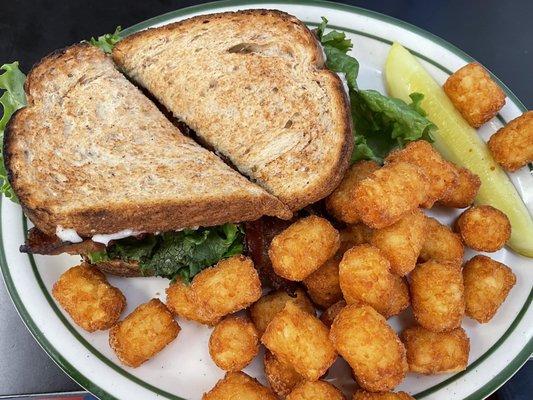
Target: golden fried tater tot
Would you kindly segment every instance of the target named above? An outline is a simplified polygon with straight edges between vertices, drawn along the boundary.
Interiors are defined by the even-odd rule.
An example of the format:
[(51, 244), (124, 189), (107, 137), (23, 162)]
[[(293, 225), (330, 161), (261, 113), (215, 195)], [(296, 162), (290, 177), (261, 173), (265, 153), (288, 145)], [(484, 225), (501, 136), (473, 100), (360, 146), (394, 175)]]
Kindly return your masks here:
[(303, 282), (307, 289), (308, 294), (314, 303), (322, 308), (326, 308), (337, 302), (343, 298), (339, 283), (339, 264), (340, 260), (334, 257), (329, 260), (317, 270), (307, 277)]
[(427, 261), (432, 260), (437, 261), (450, 262), (461, 265), (464, 252), (464, 246), (459, 236), (453, 232), (449, 227), (442, 224), (434, 218), (427, 217), (426, 226), (426, 234), (419, 258), (423, 261)]
[(382, 314), (388, 314), (391, 301), (391, 293), (395, 284), (394, 276), (390, 272), (390, 263), (379, 249), (370, 245), (359, 245), (347, 251), (344, 255), (339, 265), (339, 277), (340, 285), (344, 298), (348, 304), (363, 302), (373, 307)]
[(455, 184), (445, 192), (438, 202), (438, 204), (446, 207), (457, 208), (464, 208), (469, 206), (473, 203), (481, 185), (481, 181), (479, 177), (466, 168), (454, 166), (457, 172), (457, 178)]
[(477, 255), (464, 264), (463, 273), (465, 292), (466, 315), (481, 323), (485, 323), (491, 320), (501, 305), (516, 282), (516, 278), (512, 271), (509, 267), (486, 256), (482, 255)]
[(297, 386), (286, 398), (286, 400), (316, 400), (321, 399), (326, 400), (345, 400), (343, 395), (336, 387), (329, 383), (324, 381), (315, 381), (313, 382), (304, 382)]
[(228, 371), (239, 371), (248, 365), (257, 354), (259, 350), (259, 340), (257, 331), (253, 323), (244, 317), (234, 316), (229, 316), (217, 324), (211, 334), (209, 342), (209, 352), (212, 359), (217, 366), (222, 369)]
[(424, 241), (426, 229), (426, 217), (422, 211), (418, 209), (407, 214), (397, 222), (387, 227), (374, 230), (370, 243), (381, 250), (384, 255), (390, 262), (390, 271), (402, 277), (414, 269)]
[(203, 395), (202, 400), (234, 400), (238, 399), (247, 400), (277, 400), (277, 398), (270, 389), (263, 386), (256, 380), (242, 372), (228, 372), (223, 379), (219, 380), (215, 386), (207, 393)]
[(505, 126), (501, 128), (489, 138), (488, 146), (495, 160), (505, 169), (509, 171), (515, 171), (533, 161), (533, 111), (527, 111), (526, 113), (511, 121)]
[(469, 347), (469, 339), (464, 330), (460, 327), (448, 332), (432, 332), (420, 326), (416, 326), (404, 330), (401, 336), (407, 351), (407, 359), (410, 371), (425, 374), (433, 374), (459, 372), (465, 369), (468, 365)]
[(427, 199), (429, 187), (428, 179), (420, 168), (412, 164), (404, 162), (393, 162), (376, 171), (358, 185), (355, 190), (354, 206), (363, 222), (370, 227), (378, 229), (391, 225), (399, 220), (406, 214), (415, 209)]
[(230, 258), (219, 261), (215, 266), (205, 269), (194, 277), (191, 287), (199, 302), (206, 308), (211, 310), (216, 314), (223, 316), (246, 308), (261, 297), (262, 292), (259, 277), (251, 259), (241, 256), (235, 256)]
[(494, 252), (502, 248), (509, 239), (511, 234), (511, 225), (507, 216), (499, 210), (489, 205), (481, 205), (471, 207), (462, 213), (456, 221), (454, 227), (459, 234), (463, 242), (469, 247), (475, 250), (489, 252)]
[(279, 275), (286, 279), (293, 281), (301, 281), (315, 271), (337, 252), (340, 244), (339, 232), (326, 219), (313, 215), (308, 217), (298, 220), (272, 239), (272, 241), (268, 252), (274, 271)]
[(403, 379), (407, 371), (407, 365), (405, 348), (394, 331), (387, 323), (386, 319), (369, 306), (352, 304), (342, 309), (333, 322), (330, 332), (330, 337), (339, 354), (346, 360), (353, 370), (356, 380), (361, 387), (369, 391), (385, 391), (390, 390), (399, 384)]
[(367, 226), (362, 223), (350, 225), (339, 231), (340, 235), (340, 247), (337, 253), (336, 257), (341, 258), (344, 253), (353, 246), (368, 243), (370, 242), (373, 230)]
[(485, 69), (479, 64), (474, 62), (466, 65), (458, 70), (449, 77), (443, 86), (444, 91), (456, 108), (470, 125), (475, 128), (479, 128), (483, 124), (495, 116), (505, 103), (505, 95), (501, 88), (493, 81)]
[(444, 194), (454, 185), (457, 178), (457, 171), (451, 164), (444, 160), (428, 141), (420, 140), (411, 142), (403, 149), (394, 151), (386, 158), (386, 162), (396, 162), (401, 161), (410, 163), (419, 167), (429, 180), (428, 198), (421, 205), (426, 208), (431, 208), (436, 201), (443, 197)]
[(202, 306), (197, 300), (194, 292), (192, 291), (191, 286), (186, 284), (180, 280), (175, 280), (166, 290), (167, 297), (166, 304), (169, 309), (174, 315), (203, 324), (213, 326), (220, 320), (222, 316), (213, 312), (213, 311)]
[(347, 304), (345, 300), (340, 300), (340, 301), (336, 303), (329, 307), (321, 314), (320, 319), (328, 328), (331, 327), (332, 324), (335, 318), (339, 313)]
[(271, 388), (278, 396), (283, 397), (287, 396), (296, 386), (305, 379), (297, 373), (291, 365), (279, 361), (270, 351), (266, 350), (264, 357), (264, 366), (265, 374)]
[(109, 344), (122, 363), (131, 367), (137, 367), (154, 356), (176, 338), (180, 330), (179, 326), (166, 306), (159, 299), (153, 299), (148, 302), (140, 305), (123, 320), (114, 325), (109, 332)]
[(354, 196), (354, 190), (358, 183), (380, 168), (378, 164), (372, 161), (358, 161), (349, 168), (341, 183), (329, 197), (325, 201), (327, 211), (336, 219), (351, 224), (361, 221), (356, 211), (353, 206)]
[(382, 392), (376, 393), (368, 392), (361, 390), (357, 390), (352, 399), (353, 400), (415, 400), (414, 398), (405, 392), (395, 392), (397, 393), (389, 392)]
[(429, 330), (436, 332), (449, 331), (459, 327), (465, 312), (464, 290), (461, 266), (457, 264), (433, 261), (429, 261), (417, 266), (410, 276), (410, 286), (411, 302), (415, 319), (422, 326)]
[(54, 297), (71, 317), (77, 325), (89, 332), (108, 329), (116, 323), (125, 307), (126, 303), (126, 299), (120, 290), (110, 285), (107, 281), (105, 275), (96, 268), (84, 263), (83, 264), (73, 267), (63, 273), (53, 287), (52, 293)]
[(195, 276), (190, 286), (187, 286), (181, 282), (172, 283), (167, 290), (167, 304), (173, 313), (181, 317), (194, 320), (201, 323), (214, 324), (224, 316), (246, 308), (261, 297), (262, 292), (258, 274), (250, 259), (242, 256), (236, 256), (220, 261), (213, 267), (205, 269)]
[(302, 310), (292, 302), (287, 302), (284, 309), (276, 315), (267, 327), (261, 339), (262, 343), (281, 361), (290, 365), (307, 380), (314, 381), (321, 377), (334, 362), (337, 355), (328, 336), (328, 330), (318, 318)]
[(405, 278), (393, 274), (394, 284), (391, 293), (391, 297), (389, 307), (387, 312), (384, 316), (387, 318), (400, 314), (403, 311), (408, 308), (410, 304), (409, 289)]
[(267, 326), (277, 313), (284, 309), (286, 302), (291, 301), (303, 310), (314, 316), (315, 314), (315, 308), (303, 290), (298, 289), (295, 291), (296, 297), (290, 297), (284, 290), (273, 291), (262, 297), (250, 307), (250, 312), (251, 318), (260, 336), (263, 334)]

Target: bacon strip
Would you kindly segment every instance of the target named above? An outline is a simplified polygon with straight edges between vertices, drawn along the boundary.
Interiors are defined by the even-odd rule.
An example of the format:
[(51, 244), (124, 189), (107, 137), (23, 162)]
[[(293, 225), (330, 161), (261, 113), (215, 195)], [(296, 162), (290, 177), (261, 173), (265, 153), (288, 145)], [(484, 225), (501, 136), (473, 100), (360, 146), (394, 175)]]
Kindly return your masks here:
[(82, 255), (94, 252), (104, 251), (106, 247), (103, 244), (94, 242), (88, 239), (80, 243), (62, 242), (57, 236), (49, 236), (45, 234), (38, 229), (34, 227), (29, 230), (27, 238), (24, 245), (20, 246), (20, 251), (26, 253), (48, 255), (57, 255), (62, 253), (75, 254), (82, 254)]

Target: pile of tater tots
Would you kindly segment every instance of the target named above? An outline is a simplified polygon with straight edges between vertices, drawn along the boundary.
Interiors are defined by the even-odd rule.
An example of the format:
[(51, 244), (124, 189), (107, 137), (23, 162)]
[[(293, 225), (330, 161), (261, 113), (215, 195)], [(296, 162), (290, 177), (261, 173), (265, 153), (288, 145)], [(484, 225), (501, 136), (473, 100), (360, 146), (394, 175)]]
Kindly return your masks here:
[[(295, 291), (263, 287), (252, 258), (242, 255), (225, 259), (197, 274), (189, 285), (177, 279), (166, 289), (166, 302), (153, 298), (119, 321), (126, 302), (122, 293), (108, 283), (104, 275), (94, 266), (84, 263), (65, 272), (53, 288), (54, 296), (76, 323), (89, 332), (109, 329), (109, 343), (119, 360), (127, 366), (136, 367), (153, 357), (179, 335), (180, 328), (176, 319), (185, 319), (212, 328), (209, 344), (210, 359), (227, 374), (202, 398), (206, 400), (254, 399), (261, 400), (346, 399), (341, 391), (324, 377), (337, 358), (345, 359), (358, 386), (351, 400), (414, 399), (408, 393), (394, 391), (408, 373), (431, 374), (455, 373), (468, 366), (470, 341), (461, 325), (466, 316), (482, 324), (492, 319), (516, 282), (511, 268), (481, 253), (463, 262), (465, 247), (484, 253), (497, 252), (510, 239), (511, 226), (506, 214), (488, 205), (472, 205), (481, 184), (480, 179), (470, 171), (446, 161), (425, 141), (416, 141), (389, 154), (383, 166), (371, 161), (358, 161), (350, 167), (339, 186), (323, 203), (325, 212), (308, 212), (274, 237), (267, 250), (273, 272), (280, 278), (299, 285)], [(466, 77), (477, 74), (480, 80), (491, 80), (478, 64), (470, 64), (451, 76), (443, 89), (472, 126), (478, 127), (500, 108), (505, 95), (488, 84), (484, 89), (503, 98), (495, 104), (472, 106), (478, 100), (460, 96), (469, 81)], [(515, 170), (533, 158), (530, 143), (510, 152), (508, 144), (526, 124), (530, 137), (533, 112), (528, 112), (499, 131), (488, 145), (497, 162), (508, 170)], [(424, 213), (433, 206), (464, 209), (451, 228)], [(261, 351), (268, 387), (242, 372)], [(413, 314), (412, 324), (397, 334), (386, 320), (409, 310)], [(529, 140), (521, 133), (519, 143)]]
[[(491, 320), (515, 283), (515, 277), (509, 267), (484, 255), (477, 255), (463, 264), (464, 246), (483, 252), (493, 252), (502, 248), (510, 236), (510, 224), (505, 214), (489, 205), (471, 206), (481, 183), (477, 176), (446, 161), (426, 141), (417, 141), (389, 154), (383, 167), (371, 161), (360, 161), (351, 166), (340, 185), (325, 201), (326, 215), (310, 215), (296, 220), (271, 241), (268, 253), (274, 272), (282, 278), (301, 284), (294, 294), (262, 287), (252, 259), (242, 255), (226, 259), (196, 275), (190, 285), (176, 279), (167, 289), (166, 305), (156, 298), (138, 307), (122, 321), (118, 321), (125, 306), (125, 297), (94, 267), (84, 263), (63, 273), (53, 290), (55, 298), (81, 327), (89, 331), (109, 329), (110, 345), (122, 363), (135, 368), (152, 357), (178, 336), (180, 328), (174, 317), (187, 319), (213, 328), (209, 342), (209, 352), (214, 363), (227, 373), (203, 399), (229, 399), (232, 393), (249, 394), (251, 399), (345, 399), (340, 390), (322, 378), (339, 356), (350, 365), (358, 388), (352, 399), (408, 399), (413, 397), (403, 392), (391, 392), (408, 373), (435, 374), (462, 371), (468, 366), (469, 340), (461, 325), (465, 315), (483, 324)], [(453, 229), (426, 215), (423, 210), (435, 206), (467, 208), (456, 220)], [(265, 349), (263, 361), (269, 389), (241, 371), (259, 354), (261, 344)], [(389, 326), (387, 319), (406, 311), (410, 306), (415, 323), (398, 334)]]

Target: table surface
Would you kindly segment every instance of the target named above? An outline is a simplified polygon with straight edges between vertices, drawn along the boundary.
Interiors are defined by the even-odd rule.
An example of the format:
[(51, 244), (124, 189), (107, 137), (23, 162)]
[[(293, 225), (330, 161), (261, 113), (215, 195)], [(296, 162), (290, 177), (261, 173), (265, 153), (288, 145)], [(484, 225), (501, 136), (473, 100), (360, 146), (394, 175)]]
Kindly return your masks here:
[[(533, 82), (530, 75), (533, 70), (533, 25), (530, 20), (533, 13), (533, 1), (528, 0), (505, 2), (493, 0), (451, 1), (398, 0), (346, 1), (342, 2), (374, 10), (409, 22), (442, 37), (468, 53), (497, 75), (522, 101), (528, 109), (533, 109)], [(45, 0), (7, 0), (2, 2), (0, 16), (0, 64), (19, 59), (22, 69), (26, 71), (43, 56), (57, 48), (113, 30), (119, 24), (126, 27), (162, 13), (203, 2), (197, 1), (146, 0), (140, 2), (101, 0), (82, 1), (78, 0), (61, 1)], [(31, 336), (17, 314), (3, 284), (0, 284), (0, 314), (2, 318), (0, 325), (0, 396), (80, 390), (79, 386), (64, 374), (48, 357)], [(512, 391), (509, 384), (499, 392), (503, 395)], [(531, 365), (521, 373), (531, 377)], [(519, 399), (515, 392), (510, 398)]]

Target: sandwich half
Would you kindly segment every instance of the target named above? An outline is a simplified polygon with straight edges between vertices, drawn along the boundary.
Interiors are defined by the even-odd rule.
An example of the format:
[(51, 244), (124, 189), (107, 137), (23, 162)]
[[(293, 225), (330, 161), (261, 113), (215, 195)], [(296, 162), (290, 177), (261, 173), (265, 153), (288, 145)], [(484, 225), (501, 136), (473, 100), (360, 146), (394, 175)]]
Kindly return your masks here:
[(4, 141), (4, 158), (10, 182), (26, 214), (40, 231), (49, 236), (58, 235), (63, 241), (76, 242), (102, 234), (118, 234), (124, 236), (171, 231), (187, 228), (253, 220), (265, 215), (287, 218), (292, 214), (280, 201), (236, 172), (218, 157), (181, 133), (148, 98), (118, 71), (110, 58), (97, 48), (86, 44), (78, 44), (48, 56), (33, 68), (26, 81), (27, 106), (15, 113), (6, 130)]
[(157, 28), (145, 30), (125, 38), (115, 46), (112, 56), (123, 72), (148, 91), (178, 119), (194, 131), (200, 141), (229, 159), (238, 170), (278, 198), (293, 211), (324, 198), (337, 186), (348, 165), (353, 145), (349, 107), (342, 83), (338, 76), (324, 67), (323, 52), (315, 36), (301, 21), (283, 12), (270, 10), (248, 10), (199, 16)]

